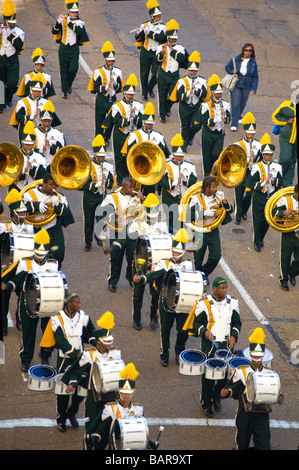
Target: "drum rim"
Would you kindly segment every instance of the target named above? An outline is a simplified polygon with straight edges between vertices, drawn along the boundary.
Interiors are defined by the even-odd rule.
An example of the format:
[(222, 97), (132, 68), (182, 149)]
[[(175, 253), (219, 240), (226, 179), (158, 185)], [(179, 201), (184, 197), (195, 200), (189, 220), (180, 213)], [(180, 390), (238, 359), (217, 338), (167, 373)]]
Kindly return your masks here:
[[(39, 318), (38, 313), (39, 315), (41, 303), (40, 291), (41, 289), (39, 278), (39, 275), (44, 275), (45, 273), (49, 277), (53, 277), (53, 275), (59, 275), (62, 281), (63, 287), (65, 293), (64, 298), (66, 298), (68, 291), (68, 284), (66, 276), (62, 271), (54, 271), (52, 272), (44, 272), (38, 273), (30, 272), (27, 276), (24, 285), (24, 301), (27, 315), (32, 318)], [(26, 295), (27, 291), (27, 287), (30, 278), (31, 279), (34, 278), (36, 282), (36, 290), (38, 294), (38, 300), (36, 304), (36, 309), (34, 313), (31, 309), (29, 314), (29, 308)], [(49, 313), (49, 316), (59, 312)]]
[[(231, 357), (229, 360), (229, 366), (231, 366), (231, 362), (234, 361), (238, 360), (245, 361), (244, 364), (239, 364), (242, 365), (247, 365), (245, 364), (249, 365), (251, 362), (248, 358), (244, 357)], [(238, 367), (237, 365), (236, 367)]]
[[(179, 281), (178, 282), (179, 276), (179, 271), (175, 270), (172, 268), (166, 272), (163, 288), (163, 292), (167, 293), (166, 292), (166, 289), (167, 281), (171, 276), (175, 275), (176, 287), (176, 291), (174, 303), (172, 307), (173, 308), (169, 308), (168, 304), (167, 305), (164, 299), (165, 295), (163, 297), (163, 304), (165, 308), (166, 311), (169, 312), (174, 313), (177, 305), (178, 303), (179, 294), (177, 294)], [(167, 306), (168, 308), (166, 308), (166, 304)]]
[(217, 354), (218, 351), (225, 351), (227, 352), (227, 356), (225, 356), (225, 359), (228, 360), (230, 358), (232, 358), (232, 353), (229, 349), (221, 348), (219, 350), (218, 348), (215, 352), (215, 357), (220, 359), (224, 359), (222, 357), (218, 357)]
[(218, 370), (226, 369), (227, 368), (227, 364), (223, 359), (215, 357), (211, 357), (213, 358), (208, 358), (206, 362), (206, 366), (211, 369), (216, 370), (216, 367), (213, 367), (210, 365), (211, 361), (219, 361), (223, 363), (222, 366), (223, 367), (218, 367)]
[[(38, 365), (34, 365), (29, 368), (28, 373), (30, 376), (31, 377), (38, 380), (45, 380), (43, 381), (55, 380), (58, 374), (57, 375), (57, 370), (53, 367), (49, 365), (43, 364), (36, 364)], [(37, 369), (35, 368), (47, 369), (51, 370), (54, 375), (47, 377), (38, 377), (33, 374), (33, 369)]]
[[(135, 419), (140, 419), (145, 423), (146, 431), (146, 441), (145, 448), (149, 447), (148, 446), (149, 440), (149, 427), (147, 419), (143, 416), (135, 416), (137, 417), (129, 418), (116, 418), (113, 427), (112, 431), (113, 445), (116, 450), (121, 450), (116, 448), (115, 443), (115, 434), (114, 434), (116, 422), (117, 422), (120, 429), (120, 430), (124, 429), (123, 425), (123, 421), (132, 421)], [(121, 446), (123, 449), (124, 445), (124, 439), (123, 432), (121, 432)]]
[[(187, 364), (198, 365), (202, 364), (207, 361), (207, 355), (203, 351), (195, 349), (188, 349), (181, 351), (181, 352), (179, 356), (182, 362), (184, 362)], [(200, 362), (188, 361), (183, 358), (183, 353), (188, 353), (186, 352), (191, 352), (200, 353), (203, 357), (203, 361)]]

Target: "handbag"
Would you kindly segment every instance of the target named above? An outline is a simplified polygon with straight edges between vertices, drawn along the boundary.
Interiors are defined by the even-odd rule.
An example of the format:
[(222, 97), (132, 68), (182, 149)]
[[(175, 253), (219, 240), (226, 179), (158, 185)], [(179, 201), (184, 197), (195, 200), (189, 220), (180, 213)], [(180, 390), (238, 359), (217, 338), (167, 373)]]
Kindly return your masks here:
[[(230, 91), (233, 91), (235, 87), (238, 80), (238, 75), (236, 74), (226, 74), (224, 78), (223, 78), (221, 82), (222, 86)], [(236, 69), (235, 58), (233, 58), (234, 69)]]
[(275, 135), (279, 135), (280, 131), (280, 126), (276, 124), (275, 124), (273, 128), (272, 133)]

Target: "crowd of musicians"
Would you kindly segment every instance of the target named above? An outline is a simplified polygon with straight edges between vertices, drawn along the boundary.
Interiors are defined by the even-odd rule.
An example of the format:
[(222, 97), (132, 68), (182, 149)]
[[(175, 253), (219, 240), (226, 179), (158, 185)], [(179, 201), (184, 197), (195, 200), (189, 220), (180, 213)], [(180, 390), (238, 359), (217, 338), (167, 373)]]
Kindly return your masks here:
[[(7, 186), (7, 195), (1, 205), (1, 213), (8, 209), (11, 219), (0, 224), (3, 262), (5, 242), (24, 233), (32, 240), (28, 254), (2, 267), (2, 309), (3, 335), (7, 334), (9, 305), (12, 293), (17, 295), (16, 327), (21, 331), (20, 361), (23, 374), (30, 371), (36, 346), (36, 330), (40, 319), (43, 333), (39, 354), (42, 364), (47, 365), (53, 353), (57, 349), (57, 370), (67, 391), (57, 395), (57, 427), (65, 433), (67, 420), (76, 428), (80, 403), (85, 400), (85, 422), (84, 449), (113, 449), (111, 430), (118, 418), (143, 417), (143, 406), (131, 401), (138, 373), (133, 363), (124, 365), (120, 350), (113, 345), (114, 314), (106, 311), (95, 325), (82, 308), (78, 293), (66, 293), (61, 310), (49, 316), (27, 311), (26, 292), (29, 274), (62, 273), (65, 255), (64, 228), (75, 223), (69, 203), (60, 190), (71, 188), (57, 179), (57, 166), (53, 163), (59, 154), (68, 161), (61, 173), (68, 173), (71, 157), (88, 167), (88, 174), (78, 189), (82, 192), (83, 210), (84, 251), (90, 252), (94, 242), (109, 256), (108, 290), (116, 295), (122, 268), (125, 262), (125, 276), (132, 291), (132, 321), (134, 329), (141, 331), (144, 292), (148, 283), (150, 296), (150, 326), (153, 331), (160, 328), (160, 361), (162, 367), (168, 367), (171, 331), (176, 322), (175, 361), (180, 364), (181, 353), (187, 349), (189, 335), (200, 337), (200, 350), (211, 359), (219, 349), (235, 355), (242, 324), (238, 300), (229, 295), (227, 278), (212, 276), (221, 258), (220, 226), (231, 222), (238, 225), (247, 220), (248, 210), (252, 208), (253, 246), (256, 252), (262, 252), (265, 237), (270, 225), (265, 209), (269, 201), (274, 201), (268, 214), (281, 230), (280, 269), (279, 284), (286, 292), (295, 286), (299, 268), (298, 186), (295, 176), (297, 149), (296, 105), (291, 99), (285, 101), (273, 112), (270, 131), (257, 140), (255, 116), (249, 111), (242, 116), (249, 92), (257, 92), (258, 73), (253, 44), (245, 44), (240, 55), (227, 64), (226, 71), (237, 77), (238, 91), (230, 91), (231, 103), (223, 99), (223, 84), (215, 73), (208, 80), (199, 75), (200, 53), (194, 50), (190, 55), (179, 41), (179, 25), (174, 18), (164, 24), (160, 7), (156, 0), (147, 1), (148, 20), (135, 30), (135, 43), (140, 52), (140, 83), (142, 99), (137, 101), (138, 77), (133, 73), (125, 80), (121, 69), (115, 65), (117, 58), (112, 42), (106, 41), (102, 46), (103, 65), (94, 70), (86, 87), (95, 97), (94, 136), (86, 163), (86, 150), (72, 156), (60, 127), (61, 121), (51, 100), (56, 93), (43, 51), (39, 46), (32, 53), (32, 70), (19, 81), (19, 58), (24, 48), (25, 34), (17, 24), (15, 6), (11, 0), (5, 0), (3, 7), (3, 23), (0, 27), (0, 79), (4, 85), (4, 94), (0, 100), (0, 112), (5, 114), (16, 93), (18, 99), (8, 124), (16, 129), (17, 146), (8, 145), (7, 156), (14, 152), (21, 163), (17, 176), (4, 170), (0, 176), (0, 186)], [(252, 435), (256, 449), (270, 449), (269, 404), (254, 405), (246, 397), (246, 378), (249, 371), (264, 371), (265, 335), (261, 328), (256, 328), (249, 337), (250, 358), (247, 365), (238, 367), (227, 385), (227, 379), (211, 380), (202, 374), (201, 401), (203, 412), (210, 418), (220, 411), (222, 399), (231, 396), (238, 400), (236, 443), (239, 449), (248, 449)], [(84, 22), (79, 16), (79, 2), (66, 0), (66, 13), (58, 18), (51, 31), (58, 46), (62, 99), (67, 100), (71, 94), (78, 69), (80, 49), (89, 39)], [(230, 203), (219, 188), (221, 164), (219, 158), (225, 150), (224, 141), (228, 126), (232, 134), (242, 125), (243, 138), (232, 142), (242, 176), (233, 187), (234, 203)], [(172, 273), (193, 273), (194, 302), (187, 311), (170, 305), (171, 289), (166, 283)], [(95, 377), (98, 362), (120, 367), (119, 380), (114, 390), (98, 390)], [(162, 133), (155, 130), (156, 115), (166, 126), (175, 102), (178, 108), (180, 127), (168, 145)], [(200, 182), (196, 166), (185, 157), (197, 133), (201, 133), (203, 177)], [(157, 236), (161, 257), (151, 264), (144, 251), (138, 251), (139, 242)], [(279, 132), (279, 160), (275, 159), (276, 150), (270, 136), (274, 123)], [(111, 145), (115, 161), (107, 161), (107, 149)], [(148, 439), (147, 448), (156, 450), (159, 444)], [(158, 114), (150, 98), (155, 97), (157, 92)], [(131, 158), (136, 148), (137, 156), (131, 167)], [(153, 158), (144, 157), (143, 152), (153, 153)], [(283, 397), (280, 393), (276, 402), (283, 403)], [(66, 174), (66, 180), (72, 183), (74, 178)], [(2, 144), (2, 152), (6, 152), (7, 144)], [(144, 170), (144, 160), (151, 166)], [(156, 166), (161, 167), (156, 176)]]

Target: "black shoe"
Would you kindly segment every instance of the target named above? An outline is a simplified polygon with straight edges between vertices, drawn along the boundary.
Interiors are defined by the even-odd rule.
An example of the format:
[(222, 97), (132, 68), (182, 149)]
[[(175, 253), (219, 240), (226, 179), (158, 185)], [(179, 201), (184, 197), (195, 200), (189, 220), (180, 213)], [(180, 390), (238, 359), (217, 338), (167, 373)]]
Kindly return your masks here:
[(242, 216), (243, 220), (247, 220), (247, 214), (243, 214)]
[(261, 248), (259, 244), (254, 244), (254, 247), (255, 251), (260, 252), (261, 252)]
[(79, 424), (77, 420), (74, 415), (68, 415), (68, 418), (70, 422), (72, 427), (76, 428), (79, 427)]
[(296, 279), (294, 275), (294, 277), (290, 276), (290, 282), (292, 286), (296, 286)]
[(57, 427), (60, 432), (66, 432), (67, 428), (66, 429), (66, 424), (64, 423), (57, 423)]
[(287, 284), (284, 284), (280, 283), (281, 289), (285, 291), (289, 291), (289, 288)]
[(153, 98), (155, 97), (155, 95), (154, 91), (149, 91), (149, 95)]
[(161, 117), (160, 118), (160, 122), (162, 123), (166, 123), (166, 119)]
[(102, 247), (103, 245), (102, 239), (101, 241), (100, 239), (95, 236), (97, 235), (94, 235), (94, 239), (96, 240), (98, 246)]
[(191, 146), (193, 145), (193, 140), (189, 140), (188, 145)]
[(222, 408), (221, 400), (218, 398), (219, 399), (215, 399), (213, 400), (214, 408), (215, 412), (220, 412)]
[(150, 322), (150, 326), (152, 330), (156, 330), (158, 325), (158, 317), (157, 315), (153, 318), (151, 318)]
[(203, 409), (204, 413), (209, 417), (212, 417), (213, 416), (213, 412), (212, 408), (205, 408), (207, 409)]
[(143, 95), (142, 96), (142, 100), (144, 101), (148, 101), (148, 100), (147, 96)]
[(65, 92), (62, 93), (62, 98), (65, 99), (67, 99), (67, 93)]
[(129, 283), (132, 288), (133, 286), (133, 281), (131, 279), (130, 280), (128, 276), (125, 276), (125, 278)]
[(72, 94), (72, 88), (69, 88), (68, 92), (66, 93), (71, 94)]
[(169, 117), (171, 116), (171, 110), (167, 110), (169, 111), (166, 111), (166, 116)]
[(85, 244), (84, 250), (87, 252), (89, 252), (91, 249), (91, 245), (89, 244)]
[(0, 113), (3, 113), (3, 108), (0, 108)]
[(133, 326), (136, 330), (140, 331), (142, 328), (142, 326), (140, 322), (133, 322)]
[(206, 283), (208, 287), (210, 285), (210, 281), (208, 277), (206, 275)]
[(168, 359), (161, 359), (161, 365), (164, 367), (168, 367)]
[(11, 107), (12, 105), (12, 101), (7, 101), (6, 103), (8, 107)]
[(2, 332), (3, 334), (3, 336), (7, 336), (8, 332), (7, 328), (3, 328)]
[(21, 366), (21, 371), (25, 373), (27, 373), (29, 369), (29, 365), (23, 364)]
[(108, 285), (108, 287), (110, 291), (110, 292), (115, 293), (116, 291), (116, 286), (112, 285)]
[(234, 221), (236, 225), (240, 225), (241, 221), (237, 219), (234, 220), (236, 221)]
[(264, 242), (259, 242), (258, 245), (261, 249), (262, 248), (264, 247)]

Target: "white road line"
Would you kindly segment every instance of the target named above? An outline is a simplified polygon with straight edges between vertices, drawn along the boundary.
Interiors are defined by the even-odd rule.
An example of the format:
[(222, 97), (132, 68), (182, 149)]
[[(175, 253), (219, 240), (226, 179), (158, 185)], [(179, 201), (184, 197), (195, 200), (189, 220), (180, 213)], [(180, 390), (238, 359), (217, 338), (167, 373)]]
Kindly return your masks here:
[(83, 68), (89, 77), (91, 77), (92, 73), (92, 70), (91, 69), (84, 59), (80, 53), (79, 58), (79, 62), (80, 64)]

